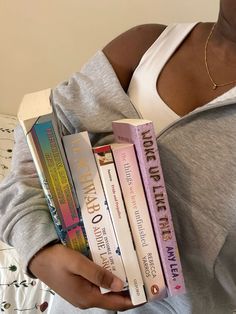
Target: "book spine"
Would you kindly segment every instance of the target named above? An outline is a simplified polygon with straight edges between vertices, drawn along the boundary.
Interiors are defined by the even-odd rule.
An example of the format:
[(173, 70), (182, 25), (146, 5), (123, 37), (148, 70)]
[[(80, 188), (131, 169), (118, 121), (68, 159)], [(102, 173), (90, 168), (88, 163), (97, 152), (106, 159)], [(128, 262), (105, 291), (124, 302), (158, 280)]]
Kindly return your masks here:
[(94, 153), (105, 193), (110, 211), (114, 228), (119, 245), (120, 251), (124, 265), (128, 282), (129, 290), (132, 303), (136, 305), (146, 302), (146, 298), (145, 294), (144, 285), (138, 261), (137, 255), (135, 250), (132, 236), (125, 208), (119, 183), (110, 146), (106, 145), (94, 149)]
[(151, 222), (148, 208), (138, 165), (135, 152), (133, 145), (122, 145), (111, 145), (117, 171), (122, 191), (127, 212), (132, 232), (141, 270), (147, 296), (149, 301), (156, 299), (163, 299), (166, 295), (166, 288), (163, 273), (156, 242)]
[[(112, 224), (110, 214), (95, 160), (89, 137), (87, 132), (82, 132), (62, 137), (68, 162), (77, 196), (80, 204), (82, 216), (85, 228), (87, 231), (87, 236), (93, 261), (97, 264), (113, 273), (125, 283), (126, 281), (126, 275), (114, 229)], [(103, 293), (107, 292), (107, 290), (101, 288), (101, 292)]]
[(58, 235), (63, 244), (81, 252), (86, 255), (90, 255), (83, 223), (79, 216), (79, 212), (68, 177), (62, 156), (62, 151), (60, 148), (52, 120), (42, 121), (39, 119), (28, 134), (27, 139), (32, 155), (49, 207)]
[(153, 124), (151, 122), (136, 126), (131, 124), (113, 122), (113, 128), (115, 139), (119, 142), (127, 141), (134, 144), (137, 155), (146, 195), (151, 216), (156, 239), (157, 241), (168, 290), (170, 296), (178, 295), (185, 293), (185, 286), (177, 243), (170, 209), (162, 170), (161, 166), (159, 153), (156, 141)]

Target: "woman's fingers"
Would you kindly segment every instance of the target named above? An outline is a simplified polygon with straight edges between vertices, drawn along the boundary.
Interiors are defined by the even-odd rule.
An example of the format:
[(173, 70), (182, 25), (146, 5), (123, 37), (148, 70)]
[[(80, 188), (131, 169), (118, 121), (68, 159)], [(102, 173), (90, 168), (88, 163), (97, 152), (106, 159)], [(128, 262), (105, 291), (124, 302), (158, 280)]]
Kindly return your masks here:
[[(104, 309), (117, 311), (121, 311), (133, 308), (133, 306), (129, 296), (123, 292), (111, 292), (102, 294), (99, 288), (80, 276), (75, 276), (70, 280), (70, 286), (74, 293), (70, 293), (68, 301), (78, 307), (82, 309), (94, 308), (95, 307)], [(63, 291), (64, 297), (67, 291)]]
[[(96, 307), (109, 310), (120, 311), (126, 310), (134, 307), (132, 304), (127, 292), (121, 291), (124, 283), (110, 272), (97, 265), (77, 251), (72, 250), (59, 244), (43, 248), (32, 260), (30, 264), (30, 270), (40, 279), (44, 282), (63, 298), (75, 306), (84, 309)], [(102, 294), (99, 287), (101, 287), (114, 291), (108, 293)]]
[(70, 255), (71, 253), (71, 260), (74, 262), (69, 266), (71, 271), (72, 272), (81, 276), (89, 281), (95, 285), (99, 287), (105, 288), (110, 290), (114, 292), (118, 292), (122, 290), (124, 286), (124, 282), (122, 281), (117, 277), (109, 271), (97, 265), (86, 257), (79, 253), (75, 251), (71, 250)]

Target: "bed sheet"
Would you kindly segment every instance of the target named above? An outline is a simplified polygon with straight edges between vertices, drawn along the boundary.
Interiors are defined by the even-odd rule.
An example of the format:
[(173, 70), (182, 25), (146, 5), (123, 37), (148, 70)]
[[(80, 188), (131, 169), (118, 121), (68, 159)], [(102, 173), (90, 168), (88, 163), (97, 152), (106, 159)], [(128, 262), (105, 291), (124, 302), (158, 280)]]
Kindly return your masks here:
[[(21, 266), (21, 262), (16, 250), (0, 241), (0, 305), (1, 313), (11, 314), (12, 313), (41, 313), (43, 312), (49, 314), (53, 298), (55, 293), (51, 289), (38, 279), (32, 279), (25, 274)], [(0, 181), (7, 175), (11, 165), (12, 149), (14, 144), (13, 133), (15, 127), (17, 123), (16, 117), (7, 115), (0, 114)]]

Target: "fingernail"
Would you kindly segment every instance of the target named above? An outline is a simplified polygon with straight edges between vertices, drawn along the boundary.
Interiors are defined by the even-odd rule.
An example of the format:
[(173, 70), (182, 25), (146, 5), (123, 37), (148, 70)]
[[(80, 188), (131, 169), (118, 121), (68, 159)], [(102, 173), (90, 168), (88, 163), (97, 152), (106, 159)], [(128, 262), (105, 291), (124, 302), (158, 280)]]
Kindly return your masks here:
[(114, 277), (112, 282), (110, 286), (110, 289), (115, 292), (118, 292), (122, 290), (124, 286), (124, 283), (118, 278)]

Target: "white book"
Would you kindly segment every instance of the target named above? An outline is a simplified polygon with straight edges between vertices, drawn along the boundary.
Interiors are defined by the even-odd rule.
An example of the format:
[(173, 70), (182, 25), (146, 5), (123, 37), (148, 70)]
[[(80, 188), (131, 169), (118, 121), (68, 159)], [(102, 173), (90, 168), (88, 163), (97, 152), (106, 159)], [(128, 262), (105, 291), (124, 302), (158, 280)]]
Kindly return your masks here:
[(144, 285), (140, 268), (128, 220), (117, 175), (113, 158), (110, 145), (100, 146), (101, 147), (94, 148), (94, 153), (104, 189), (112, 219), (117, 238), (119, 244), (120, 250), (126, 273), (128, 284), (131, 300), (134, 305), (138, 305), (147, 301), (145, 293)]
[[(63, 139), (64, 146), (74, 185), (80, 206), (82, 216), (93, 261), (102, 267), (110, 271), (125, 283), (126, 283), (126, 275), (118, 244), (111, 220), (111, 218), (101, 181), (96, 164), (89, 137), (87, 132), (78, 133), (64, 136)], [(108, 290), (101, 288), (102, 293), (108, 292)]]

